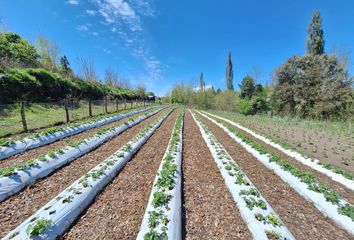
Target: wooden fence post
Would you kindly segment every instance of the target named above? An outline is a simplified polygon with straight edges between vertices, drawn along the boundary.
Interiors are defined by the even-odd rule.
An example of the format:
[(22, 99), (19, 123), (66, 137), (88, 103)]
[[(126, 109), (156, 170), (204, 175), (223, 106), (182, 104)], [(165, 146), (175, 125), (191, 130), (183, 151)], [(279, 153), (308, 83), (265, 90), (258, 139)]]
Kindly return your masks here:
[(20, 111), (22, 123), (24, 132), (28, 132), (27, 124), (25, 116), (25, 102), (23, 101), (21, 101)]
[(116, 100), (116, 110), (118, 113), (119, 109), (119, 102), (120, 101)]
[(105, 114), (106, 113), (107, 114), (108, 113), (107, 104), (107, 97), (104, 98)]
[(124, 103), (124, 108), (126, 111), (126, 102), (127, 102), (125, 98)]

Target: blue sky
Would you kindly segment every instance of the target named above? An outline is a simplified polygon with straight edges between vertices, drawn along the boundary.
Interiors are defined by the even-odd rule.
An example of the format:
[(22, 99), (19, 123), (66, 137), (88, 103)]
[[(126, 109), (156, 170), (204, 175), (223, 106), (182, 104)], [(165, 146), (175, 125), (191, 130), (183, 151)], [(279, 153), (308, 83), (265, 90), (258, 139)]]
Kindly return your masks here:
[(273, 70), (292, 55), (300, 55), (304, 53), (307, 26), (313, 10), (318, 9), (322, 15), (326, 43), (325, 47), (327, 52), (331, 52), (335, 48), (349, 54), (354, 48), (354, 1), (350, 0), (246, 0), (125, 0), (0, 0), (0, 17), (4, 28), (9, 31), (14, 31), (33, 42), (38, 34), (43, 34), (58, 44), (62, 53), (67, 55), (75, 71), (77, 71), (80, 57), (93, 58), (99, 74), (103, 79), (105, 68), (116, 69), (122, 78), (131, 81), (133, 86), (142, 83), (150, 90), (160, 95), (164, 94), (177, 82), (197, 82), (200, 72), (204, 72), (206, 83), (225, 89), (224, 75), (227, 55), (229, 50), (232, 52), (234, 65), (234, 85), (238, 85), (243, 77), (254, 69), (260, 72), (258, 81), (262, 83), (270, 81)]

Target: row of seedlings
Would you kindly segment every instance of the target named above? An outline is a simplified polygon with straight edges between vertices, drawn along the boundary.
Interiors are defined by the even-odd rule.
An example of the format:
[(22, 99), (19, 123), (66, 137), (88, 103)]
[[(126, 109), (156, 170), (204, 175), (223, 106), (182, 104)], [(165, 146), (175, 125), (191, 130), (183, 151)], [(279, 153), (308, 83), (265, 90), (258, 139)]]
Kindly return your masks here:
[(66, 231), (81, 213), (87, 208), (97, 195), (106, 185), (112, 181), (125, 165), (142, 146), (146, 142), (172, 111), (172, 109), (158, 119), (144, 128), (142, 131), (111, 156), (102, 162), (76, 181), (62, 192), (50, 201), (15, 229), (6, 235), (4, 239), (26, 239), (30, 238), (37, 239), (55, 239)]
[(95, 121), (90, 120), (83, 123), (82, 122), (74, 124), (68, 127), (55, 127), (49, 128), (45, 130), (40, 133), (35, 133), (22, 139), (10, 140), (0, 142), (0, 160), (8, 158), (16, 154), (32, 149), (42, 146), (46, 145), (59, 140), (70, 136), (75, 135), (87, 130), (105, 125), (129, 116), (149, 110), (156, 107), (150, 107), (131, 111), (131, 109), (125, 113), (117, 115), (115, 114), (109, 117), (105, 116), (94, 120)]
[(317, 159), (310, 158), (301, 154), (293, 149), (287, 148), (263, 136), (258, 134), (251, 130), (243, 126), (228, 119), (203, 111), (203, 113), (208, 115), (222, 120), (248, 133), (254, 137), (273, 147), (282, 152), (295, 159), (303, 164), (308, 166), (313, 169), (329, 177), (333, 180), (354, 191), (354, 174), (350, 172), (336, 166), (327, 163), (323, 163)]
[(272, 240), (289, 239), (295, 239), (291, 233), (278, 216), (269, 204), (236, 163), (220, 143), (204, 123), (201, 122), (199, 118), (192, 114), (193, 117), (199, 128), (203, 138), (207, 145), (219, 169), (227, 187), (233, 198), (238, 208), (243, 219), (247, 225), (254, 239), (259, 240), (268, 239)]
[(47, 176), (60, 167), (73, 161), (79, 157), (95, 149), (107, 141), (123, 132), (129, 128), (137, 124), (162, 110), (162, 108), (155, 110), (151, 110), (136, 117), (131, 117), (124, 122), (123, 124), (98, 130), (93, 136), (76, 142), (69, 142), (68, 145), (55, 151), (50, 151), (48, 154), (39, 156), (37, 159), (27, 161), (23, 163), (14, 165), (0, 169), (0, 202), (20, 191), (25, 187), (39, 179)]
[(181, 171), (182, 149), (183, 115), (184, 109), (180, 108), (170, 140), (157, 174), (153, 186), (141, 226), (137, 239), (151, 240), (168, 239), (173, 239), (177, 240), (182, 239), (181, 222)]
[(344, 229), (350, 234), (354, 235), (354, 206), (343, 199), (338, 192), (325, 184), (319, 181), (313, 173), (300, 170), (296, 167), (286, 160), (278, 156), (278, 154), (271, 152), (263, 146), (245, 135), (233, 127), (227, 125), (225, 126), (220, 120), (211, 118), (206, 115), (201, 113), (205, 117), (221, 128), (232, 138), (241, 145), (259, 161), (265, 166), (276, 174), (285, 182), (306, 199), (314, 204), (315, 207), (323, 213), (323, 214), (331, 219)]

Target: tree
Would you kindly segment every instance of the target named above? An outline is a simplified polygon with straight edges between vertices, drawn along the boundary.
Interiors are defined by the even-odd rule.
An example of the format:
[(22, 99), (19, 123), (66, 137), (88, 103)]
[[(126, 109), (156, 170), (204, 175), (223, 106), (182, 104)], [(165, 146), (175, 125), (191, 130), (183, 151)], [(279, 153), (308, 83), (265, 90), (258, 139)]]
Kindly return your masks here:
[(112, 86), (119, 87), (119, 80), (118, 73), (115, 71), (110, 69), (106, 69), (105, 72), (105, 83), (108, 85)]
[(308, 38), (306, 42), (307, 53), (312, 54), (319, 55), (324, 54), (324, 43), (325, 45), (324, 37), (324, 33), (322, 27), (322, 20), (319, 11), (314, 11), (312, 15), (312, 18), (307, 30), (308, 34)]
[(79, 73), (84, 80), (91, 82), (98, 82), (98, 76), (94, 65), (94, 61), (93, 58), (81, 58), (83, 57), (79, 58)]
[(40, 62), (43, 68), (44, 68), (51, 71), (57, 71), (57, 65), (59, 58), (60, 54), (60, 50), (58, 45), (54, 42), (50, 40), (46, 37), (42, 35), (37, 36), (36, 44), (37, 48), (40, 58)]
[(225, 82), (226, 80), (227, 89), (232, 91), (234, 90), (233, 81), (233, 66), (231, 54), (231, 52), (230, 50), (228, 57), (226, 69)]
[(347, 71), (335, 55), (306, 55), (301, 57), (292, 57), (278, 68), (274, 77), (276, 84), (271, 99), (274, 110), (280, 113), (287, 113), (301, 117), (315, 117), (327, 119), (331, 117), (340, 117), (346, 113), (348, 104), (353, 98), (351, 94), (351, 87), (354, 81), (349, 78)]
[(205, 84), (203, 71), (200, 76), (200, 91), (205, 91)]
[(38, 54), (36, 50), (33, 45), (32, 45), (26, 40), (22, 38), (18, 35), (14, 33), (8, 32), (0, 34), (0, 65), (7, 67), (36, 67), (38, 64)]
[(255, 87), (256, 87), (255, 81), (251, 76), (247, 75), (248, 76), (244, 77), (240, 86), (240, 97), (244, 99), (251, 99), (255, 91)]
[(70, 64), (66, 56), (65, 55), (61, 57), (60, 60), (61, 67), (61, 71), (64, 75), (65, 76), (70, 77), (68, 76), (72, 76), (72, 70), (70, 66)]
[(216, 94), (218, 94), (222, 93), (222, 91), (219, 87), (216, 91)]

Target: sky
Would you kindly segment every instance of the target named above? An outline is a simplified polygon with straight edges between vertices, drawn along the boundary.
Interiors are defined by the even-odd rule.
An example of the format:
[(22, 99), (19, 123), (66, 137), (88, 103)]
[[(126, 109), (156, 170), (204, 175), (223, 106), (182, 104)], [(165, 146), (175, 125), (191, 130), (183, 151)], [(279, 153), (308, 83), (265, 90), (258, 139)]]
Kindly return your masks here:
[[(75, 72), (79, 71), (80, 58), (92, 59), (102, 80), (106, 69), (112, 69), (118, 72), (121, 78), (131, 82), (132, 86), (143, 85), (149, 90), (160, 96), (164, 95), (177, 83), (197, 83), (201, 72), (204, 73), (206, 84), (225, 90), (226, 85), (224, 80), (227, 55), (231, 50), (234, 67), (234, 86), (238, 86), (245, 75), (257, 72), (257, 82), (265, 84), (270, 82), (274, 69), (293, 55), (302, 55), (305, 51), (306, 30), (313, 10), (319, 10), (322, 15), (325, 40), (325, 50), (329, 53), (336, 51), (350, 56), (354, 48), (354, 1), (350, 0), (224, 0), (30, 0), (0, 0), (0, 12), (1, 26), (4, 30), (15, 32), (34, 43), (38, 35), (44, 35), (59, 45), (62, 55), (66, 55)], [(349, 72), (353, 74), (353, 61), (351, 61)]]

